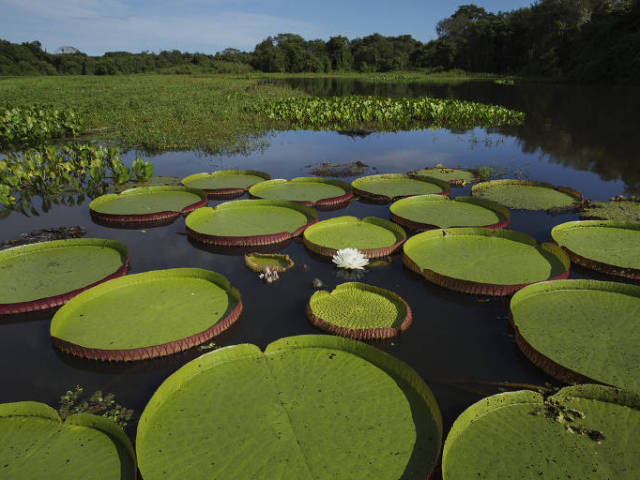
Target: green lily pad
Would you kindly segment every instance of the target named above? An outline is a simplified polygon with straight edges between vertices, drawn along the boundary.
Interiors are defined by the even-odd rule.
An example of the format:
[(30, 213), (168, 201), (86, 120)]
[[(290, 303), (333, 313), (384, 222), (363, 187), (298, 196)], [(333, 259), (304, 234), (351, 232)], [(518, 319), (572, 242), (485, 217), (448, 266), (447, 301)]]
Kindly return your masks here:
[(390, 207), (390, 216), (393, 221), (405, 227), (417, 230), (426, 230), (434, 228), (466, 227), (506, 228), (510, 221), (510, 213), (506, 208), (495, 202), (483, 199), (471, 197), (457, 197), (453, 199), (439, 195), (423, 195), (401, 199), (393, 203)]
[(110, 240), (83, 238), (44, 242), (16, 247), (0, 251), (0, 314), (17, 313), (45, 309), (61, 305), (83, 290), (108, 279), (125, 274), (129, 260), (126, 247), (122, 243)]
[(147, 405), (139, 421), (136, 443), (140, 472), (146, 480), (233, 478), (269, 479), (395, 480), (402, 478), (423, 480), (433, 468), (440, 448), (441, 422), (438, 406), (428, 387), (409, 366), (376, 348), (353, 340), (323, 334), (284, 338), (270, 344), (263, 353), (254, 345), (244, 344), (227, 347), (203, 355), (187, 364), (162, 383)]
[(539, 480), (543, 479), (636, 480), (640, 469), (640, 398), (639, 394), (597, 385), (582, 385), (563, 389), (554, 395), (545, 399), (541, 394), (528, 390), (498, 394), (484, 399), (465, 410), (455, 422), (446, 439), (442, 460), (443, 480), (498, 479)]
[(387, 202), (400, 198), (416, 195), (433, 194), (448, 195), (450, 190), (449, 183), (435, 178), (422, 176), (399, 174), (378, 174), (359, 178), (353, 181), (351, 185), (354, 193), (360, 196), (374, 201)]
[(269, 180), (253, 185), (248, 191), (253, 197), (266, 199), (294, 201), (309, 205), (343, 206), (350, 201), (352, 197), (351, 188), (348, 183), (337, 180), (326, 179), (315, 177), (299, 177), (290, 180), (280, 179)]
[(558, 187), (548, 183), (523, 180), (503, 179), (479, 183), (473, 186), (471, 195), (491, 200), (513, 209), (538, 210), (559, 210), (577, 208), (582, 203), (582, 195), (578, 192), (567, 187)]
[(326, 256), (333, 256), (337, 250), (348, 248), (355, 248), (361, 251), (368, 258), (375, 258), (387, 256), (399, 249), (406, 238), (406, 234), (402, 228), (390, 221), (374, 217), (367, 217), (361, 220), (352, 216), (341, 216), (322, 221), (308, 228), (304, 233), (303, 237), (305, 246), (315, 253)]
[(503, 229), (456, 228), (445, 230), (430, 230), (411, 237), (404, 245), (403, 261), (408, 268), (423, 275), (427, 279), (443, 287), (467, 293), (490, 295), (508, 295), (528, 284), (545, 280), (564, 278), (568, 276), (570, 263), (568, 258), (560, 248), (550, 243), (537, 244), (533, 237), (519, 232)]
[(314, 325), (322, 329), (338, 335), (359, 339), (381, 339), (394, 337), (407, 330), (412, 323), (412, 313), (407, 303), (400, 297), (391, 291), (358, 282), (351, 282), (338, 285), (332, 292), (324, 291), (318, 291), (312, 295), (307, 306), (307, 316)]
[(188, 235), (198, 241), (215, 245), (228, 246), (263, 245), (283, 242), (301, 234), (307, 226), (317, 221), (317, 213), (311, 208), (294, 202), (271, 200), (239, 200), (221, 204), (214, 208), (208, 207), (199, 209), (188, 215), (185, 221)]
[(640, 279), (640, 223), (591, 220), (593, 221), (576, 221), (564, 223), (553, 228), (551, 232), (552, 239), (566, 251), (573, 262), (582, 266), (609, 274), (634, 279)]
[(464, 185), (478, 181), (479, 177), (475, 171), (456, 168), (436, 167), (425, 168), (414, 171), (412, 174), (417, 175), (426, 176), (439, 179), (448, 182), (453, 185)]
[(640, 222), (640, 202), (636, 201), (610, 201), (606, 202), (589, 202), (584, 208), (580, 215), (580, 219), (610, 220), (622, 222)]
[(274, 271), (281, 273), (291, 269), (295, 264), (289, 255), (275, 254), (250, 253), (244, 256), (245, 260), (245, 264), (248, 268), (257, 273), (264, 272), (268, 269)]
[(114, 193), (120, 193), (131, 188), (142, 187), (171, 186), (181, 186), (182, 184), (180, 178), (173, 176), (155, 176), (143, 181), (131, 181), (124, 184), (113, 184), (109, 186), (110, 191)]
[(63, 422), (57, 412), (46, 404), (28, 401), (0, 404), (0, 469), (2, 478), (14, 480), (50, 479), (81, 480), (136, 480), (136, 461), (132, 445), (126, 435), (113, 421), (99, 416), (82, 413), (71, 415)]
[(136, 274), (107, 282), (80, 294), (58, 311), (52, 319), (50, 332), (54, 345), (68, 353), (92, 359), (126, 361), (157, 357), (185, 350), (205, 342), (228, 328), (240, 315), (242, 304), (239, 292), (231, 287), (225, 277), (214, 272), (195, 268), (178, 268)]
[(544, 282), (528, 286), (515, 294), (510, 305), (517, 342), (527, 357), (548, 373), (566, 382), (598, 382), (640, 392), (640, 331), (636, 328), (640, 314), (640, 286), (611, 282), (584, 280), (563, 280), (565, 281)]
[(267, 173), (253, 170), (219, 170), (211, 173), (200, 173), (191, 175), (184, 178), (182, 182), (185, 186), (203, 190), (212, 198), (230, 198), (243, 195), (252, 185), (271, 179)]

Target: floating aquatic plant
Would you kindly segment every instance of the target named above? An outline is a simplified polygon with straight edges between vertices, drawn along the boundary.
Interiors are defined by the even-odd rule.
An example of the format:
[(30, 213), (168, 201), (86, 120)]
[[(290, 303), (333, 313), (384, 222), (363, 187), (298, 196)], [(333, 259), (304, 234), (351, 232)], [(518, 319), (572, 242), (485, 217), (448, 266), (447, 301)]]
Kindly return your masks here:
[(338, 268), (362, 270), (369, 262), (368, 258), (360, 251), (355, 248), (346, 248), (338, 250), (333, 256), (332, 261)]
[(20, 143), (41, 141), (45, 139), (79, 135), (81, 123), (79, 116), (72, 110), (62, 110), (48, 105), (34, 105), (27, 107), (18, 107), (0, 110), (0, 145), (15, 144)]
[(133, 417), (134, 411), (123, 406), (116, 402), (114, 393), (103, 394), (102, 390), (98, 390), (88, 397), (84, 393), (84, 388), (78, 385), (71, 390), (68, 390), (60, 397), (58, 413), (63, 420), (74, 414), (81, 413), (87, 413), (101, 416), (111, 420), (122, 428), (125, 429)]

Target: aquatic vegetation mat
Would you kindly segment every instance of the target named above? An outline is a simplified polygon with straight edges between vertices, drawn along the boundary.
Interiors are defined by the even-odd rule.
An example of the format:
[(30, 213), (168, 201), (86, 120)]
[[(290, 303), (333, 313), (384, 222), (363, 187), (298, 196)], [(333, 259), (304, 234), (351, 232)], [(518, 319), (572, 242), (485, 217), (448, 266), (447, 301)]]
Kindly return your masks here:
[(0, 145), (6, 145), (39, 141), (67, 136), (77, 136), (80, 131), (81, 123), (79, 116), (72, 110), (60, 109), (47, 105), (32, 105), (28, 107), (16, 107), (8, 109), (0, 109)]
[(510, 302), (511, 315), (518, 345), (530, 360), (549, 374), (568, 383), (602, 383), (640, 392), (640, 332), (637, 327), (640, 316), (640, 286), (621, 283), (586, 280), (563, 280), (565, 281), (544, 282), (528, 286), (515, 294)]
[(56, 313), (51, 322), (50, 333), (55, 346), (70, 354), (92, 359), (108, 361), (131, 361), (163, 356), (182, 351), (205, 342), (225, 330), (236, 321), (243, 309), (239, 292), (232, 288), (225, 277), (212, 271), (194, 268), (178, 268), (154, 271), (131, 275), (102, 284), (76, 297)]
[(592, 202), (586, 202), (580, 215), (580, 219), (609, 220), (624, 222), (640, 222), (640, 201), (619, 201), (599, 202), (596, 201)]
[(231, 478), (275, 479), (394, 480), (401, 478), (424, 480), (432, 470), (439, 453), (442, 431), (439, 408), (429, 388), (411, 367), (376, 348), (353, 340), (327, 335), (308, 335), (281, 339), (269, 344), (263, 353), (256, 345), (242, 344), (223, 348), (203, 355), (184, 366), (162, 383), (147, 405), (139, 421), (136, 442), (140, 472), (145, 480)]
[(365, 340), (390, 338), (398, 335), (408, 329), (412, 321), (412, 312), (407, 303), (399, 296), (391, 291), (362, 283), (354, 282), (339, 284), (333, 291), (318, 291), (312, 295), (307, 305), (306, 310), (307, 317), (312, 324), (328, 332), (346, 337)]
[(356, 162), (343, 163), (327, 162), (323, 162), (313, 165), (307, 165), (307, 168), (311, 168), (311, 174), (321, 177), (344, 177), (355, 176), (363, 174), (369, 166), (361, 161), (354, 161)]
[(502, 179), (485, 182), (474, 185), (472, 189), (472, 195), (491, 200), (513, 209), (562, 211), (581, 207), (583, 197), (579, 192), (567, 187), (559, 187), (543, 182), (509, 179)]
[(552, 239), (566, 251), (573, 262), (584, 267), (604, 273), (617, 276), (634, 279), (640, 279), (640, 223), (590, 220), (568, 222), (554, 227), (551, 232)]
[(0, 314), (8, 314), (49, 309), (63, 304), (84, 290), (110, 279), (125, 275), (129, 260), (126, 246), (119, 242), (110, 240), (82, 238), (52, 241), (20, 246), (0, 251)]
[(446, 288), (466, 293), (486, 295), (509, 295), (529, 284), (545, 280), (565, 278), (569, 275), (570, 262), (568, 257), (557, 245), (549, 243), (537, 244), (534, 238), (524, 233), (503, 229), (463, 228), (430, 230), (411, 237), (403, 246), (403, 263), (411, 270), (422, 275), (428, 280)]
[(28, 401), (0, 404), (0, 467), (3, 478), (14, 480), (29, 480), (39, 478), (82, 479), (93, 480), (136, 480), (136, 461), (134, 451), (130, 441), (120, 427), (110, 420), (100, 416), (84, 413), (72, 414), (63, 421), (54, 409), (43, 403)]
[(210, 173), (200, 173), (191, 175), (182, 179), (182, 183), (188, 187), (204, 190), (210, 198), (223, 199), (232, 198), (241, 196), (248, 191), (249, 187), (257, 183), (262, 182), (271, 178), (267, 173), (253, 170), (220, 170)]
[(303, 235), (304, 244), (310, 250), (320, 255), (331, 257), (339, 250), (350, 248), (354, 248), (360, 251), (368, 258), (384, 257), (398, 250), (406, 238), (406, 234), (402, 228), (390, 221), (374, 217), (366, 217), (361, 220), (352, 216), (341, 216), (322, 221), (308, 228)]
[(275, 254), (249, 253), (244, 256), (246, 266), (251, 270), (257, 273), (263, 273), (268, 269), (271, 271), (282, 273), (293, 268), (295, 264), (289, 255)]
[(214, 208), (208, 207), (198, 209), (187, 216), (185, 223), (189, 237), (200, 242), (227, 247), (237, 247), (276, 244), (287, 241), (299, 235), (310, 225), (317, 222), (317, 213), (311, 208), (294, 202), (271, 200), (239, 200), (221, 204)]
[(393, 203), (390, 207), (390, 218), (395, 222), (405, 227), (416, 230), (426, 230), (436, 228), (465, 227), (506, 228), (510, 222), (510, 215), (509, 210), (497, 203), (480, 198), (470, 197), (457, 197), (453, 199), (440, 195), (423, 195), (404, 198)]
[(62, 226), (60, 227), (48, 228), (31, 231), (30, 233), (21, 235), (20, 237), (2, 242), (0, 242), (0, 248), (17, 246), (29, 244), (38, 243), (45, 241), (62, 240), (72, 238), (79, 238), (85, 236), (87, 232), (85, 228), (81, 226)]
[(279, 179), (266, 181), (253, 185), (248, 191), (253, 197), (266, 199), (294, 201), (310, 206), (321, 208), (339, 208), (347, 205), (353, 197), (350, 184), (337, 180), (333, 180), (314, 177), (300, 177), (289, 180)]
[(448, 182), (452, 185), (457, 186), (462, 186), (479, 181), (480, 181), (480, 176), (478, 172), (473, 170), (468, 170), (457, 168), (449, 168), (442, 166), (436, 166), (434, 167), (418, 169), (411, 173), (415, 175), (426, 176), (439, 179)]
[(499, 394), (484, 399), (472, 405), (459, 416), (448, 434), (443, 451), (442, 468), (443, 480), (466, 480), (478, 478), (533, 480), (543, 478), (605, 480), (635, 480), (640, 469), (640, 434), (640, 396), (635, 393), (597, 385), (580, 385), (563, 389), (549, 397), (527, 390)]
[(369, 200), (380, 202), (388, 202), (399, 198), (417, 195), (431, 194), (448, 195), (450, 191), (449, 183), (444, 181), (429, 177), (417, 176), (401, 174), (379, 174), (358, 178), (352, 182), (352, 188), (354, 193)]
[(207, 204), (207, 198), (203, 191), (184, 187), (159, 186), (157, 187), (143, 187), (126, 190), (119, 194), (107, 194), (94, 199), (90, 204), (90, 212), (93, 218), (101, 222), (117, 224), (164, 222), (173, 220), (182, 214), (192, 211)]

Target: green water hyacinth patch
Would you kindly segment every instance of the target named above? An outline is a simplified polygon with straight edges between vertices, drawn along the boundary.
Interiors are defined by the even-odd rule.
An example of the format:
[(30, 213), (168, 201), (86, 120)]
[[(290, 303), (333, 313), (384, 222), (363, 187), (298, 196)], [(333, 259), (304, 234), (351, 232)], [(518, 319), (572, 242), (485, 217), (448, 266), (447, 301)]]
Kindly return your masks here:
[(29, 107), (4, 109), (0, 109), (0, 146), (24, 143), (31, 143), (49, 139), (68, 136), (75, 137), (80, 133), (81, 124), (79, 116), (73, 110), (59, 109), (44, 105), (33, 105)]
[(187, 187), (200, 189), (205, 191), (210, 198), (221, 199), (227, 199), (241, 196), (248, 191), (249, 187), (257, 183), (262, 182), (271, 178), (269, 175), (263, 172), (252, 170), (220, 170), (210, 173), (200, 173), (191, 175), (182, 179), (182, 183)]
[(38, 402), (25, 401), (20, 402), (0, 404), (0, 470), (2, 478), (14, 480), (29, 480), (40, 478), (75, 480), (136, 480), (136, 459), (131, 443), (120, 427), (111, 420), (96, 415), (81, 413), (70, 415), (63, 421), (55, 410), (47, 405)]
[(146, 406), (138, 424), (136, 443), (140, 471), (145, 480), (232, 478), (236, 479), (392, 480), (400, 479), (423, 480), (431, 474), (439, 454), (442, 430), (439, 408), (429, 388), (411, 367), (377, 348), (353, 340), (327, 335), (307, 335), (280, 339), (268, 345), (264, 352), (254, 345), (242, 344), (219, 349), (189, 362), (163, 382)]
[(596, 385), (581, 385), (565, 388), (549, 397), (527, 390), (498, 394), (479, 401), (463, 412), (454, 423), (446, 439), (442, 460), (443, 480), (467, 480), (477, 478), (533, 480), (544, 479), (636, 480), (640, 469), (640, 397), (637, 393)]
[(460, 128), (491, 127), (522, 124), (525, 117), (524, 113), (497, 106), (451, 99), (421, 98), (390, 98), (359, 96), (290, 98), (249, 108), (273, 120), (282, 121), (284, 128), (320, 130), (339, 130), (359, 128), (368, 128), (384, 131), (393, 131), (426, 128)]
[(507, 179), (501, 179), (480, 183), (473, 186), (472, 195), (494, 201), (509, 208), (529, 210), (546, 210), (552, 213), (576, 209), (582, 205), (583, 197), (579, 192), (567, 187), (558, 187), (548, 183), (525, 180)]

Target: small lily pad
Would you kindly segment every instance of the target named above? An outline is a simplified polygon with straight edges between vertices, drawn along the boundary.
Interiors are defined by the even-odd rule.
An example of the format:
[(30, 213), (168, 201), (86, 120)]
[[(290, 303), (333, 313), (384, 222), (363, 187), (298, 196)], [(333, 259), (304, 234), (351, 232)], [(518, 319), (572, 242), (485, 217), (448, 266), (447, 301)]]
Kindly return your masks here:
[(565, 382), (592, 383), (597, 382), (640, 392), (640, 332), (636, 326), (640, 317), (640, 286), (621, 283), (586, 280), (565, 280), (550, 282), (543, 282), (528, 286), (516, 293), (511, 300), (510, 309), (517, 342), (523, 352), (531, 361), (551, 375)]
[(328, 209), (340, 208), (346, 205), (353, 197), (349, 183), (336, 180), (326, 179), (315, 177), (299, 177), (290, 180), (280, 179), (269, 180), (253, 185), (248, 191), (253, 197), (266, 199), (295, 201), (305, 205)]
[(640, 469), (640, 396), (635, 393), (597, 385), (581, 385), (564, 388), (554, 395), (546, 398), (538, 393), (525, 390), (498, 394), (475, 403), (461, 414), (452, 426), (445, 443), (442, 460), (443, 480), (467, 480), (478, 478), (532, 480), (545, 479), (636, 480)]
[(526, 285), (544, 280), (566, 278), (569, 273), (570, 261), (566, 254), (556, 245), (549, 243), (537, 244), (534, 238), (526, 234), (506, 229), (460, 228), (443, 230), (430, 230), (411, 237), (403, 246), (403, 262), (410, 270), (423, 275), (426, 279), (443, 287), (466, 293), (498, 296), (509, 295)]
[(281, 273), (293, 268), (295, 264), (289, 255), (279, 254), (248, 253), (244, 257), (246, 266), (251, 270), (257, 273), (264, 273), (267, 269)]
[(552, 239), (566, 251), (573, 262), (584, 267), (611, 275), (634, 279), (640, 279), (640, 223), (590, 220), (591, 221), (576, 221), (564, 223), (553, 228), (551, 232)]
[(51, 241), (20, 246), (0, 251), (0, 314), (10, 314), (49, 309), (63, 304), (84, 290), (103, 282), (126, 274), (129, 260), (126, 246), (119, 242), (110, 240), (83, 238)]
[(425, 168), (414, 171), (412, 174), (417, 175), (426, 176), (439, 179), (448, 182), (454, 186), (463, 186), (467, 184), (480, 181), (480, 177), (477, 172), (471, 170), (467, 170), (456, 168), (437, 167)]
[(133, 447), (124, 432), (111, 420), (95, 415), (79, 413), (70, 416), (63, 422), (57, 412), (46, 404), (28, 401), (0, 404), (0, 466), (2, 478), (14, 480), (50, 479), (81, 480), (136, 480), (136, 461)]
[(113, 184), (109, 186), (109, 190), (114, 193), (120, 193), (131, 188), (142, 187), (169, 186), (181, 186), (182, 184), (180, 178), (173, 176), (155, 176), (143, 181), (131, 181), (124, 184)]
[(58, 311), (52, 319), (50, 333), (55, 346), (68, 353), (86, 358), (109, 361), (128, 361), (159, 357), (182, 351), (205, 342), (225, 330), (236, 321), (243, 309), (239, 292), (231, 287), (226, 278), (214, 272), (195, 268), (178, 268), (136, 274), (107, 282), (80, 294)]
[(186, 187), (204, 190), (210, 198), (221, 199), (226, 199), (241, 196), (253, 185), (271, 179), (267, 173), (253, 170), (220, 170), (210, 173), (201, 173), (190, 175), (181, 180)]
[(358, 282), (351, 282), (338, 285), (332, 292), (324, 291), (319, 291), (313, 294), (307, 305), (306, 313), (310, 322), (319, 328), (341, 336), (364, 340), (383, 339), (394, 337), (407, 330), (412, 323), (412, 313), (407, 303), (400, 297), (391, 291)]
[(435, 228), (465, 227), (506, 228), (510, 223), (510, 214), (508, 209), (495, 202), (479, 198), (469, 197), (457, 197), (452, 200), (447, 197), (439, 195), (423, 195), (401, 199), (393, 203), (390, 207), (390, 218), (395, 222), (410, 229), (423, 231)]
[(325, 256), (331, 257), (339, 250), (346, 248), (354, 248), (359, 250), (368, 258), (376, 258), (388, 256), (399, 249), (406, 238), (406, 234), (402, 228), (390, 221), (374, 217), (367, 217), (361, 220), (352, 216), (341, 216), (319, 222), (306, 230), (303, 236), (305, 246), (315, 253)]
[(582, 204), (583, 199), (580, 193), (568, 187), (560, 187), (544, 182), (510, 179), (503, 179), (484, 182), (474, 185), (472, 189), (472, 195), (494, 201), (507, 207), (514, 209), (559, 211), (577, 208)]
[(266, 480), (278, 479), (395, 480), (401, 478), (421, 480), (429, 476), (438, 457), (442, 429), (439, 408), (427, 385), (409, 366), (377, 348), (349, 339), (326, 335), (309, 335), (280, 339), (270, 344), (263, 353), (256, 345), (243, 344), (222, 348), (203, 355), (185, 365), (162, 383), (145, 408), (138, 424), (136, 443), (140, 471), (145, 480), (154, 480), (228, 478)]
[(351, 185), (354, 193), (361, 197), (373, 201), (386, 203), (396, 199), (416, 195), (433, 194), (444, 195), (448, 195), (450, 191), (449, 183), (435, 178), (423, 176), (400, 174), (378, 174), (359, 178), (353, 181)]
[(310, 225), (317, 222), (317, 213), (311, 208), (294, 202), (271, 200), (239, 200), (220, 204), (215, 208), (208, 207), (199, 209), (188, 215), (185, 221), (188, 236), (194, 240), (209, 244), (228, 247), (237, 247), (275, 244), (287, 241), (301, 234)]

